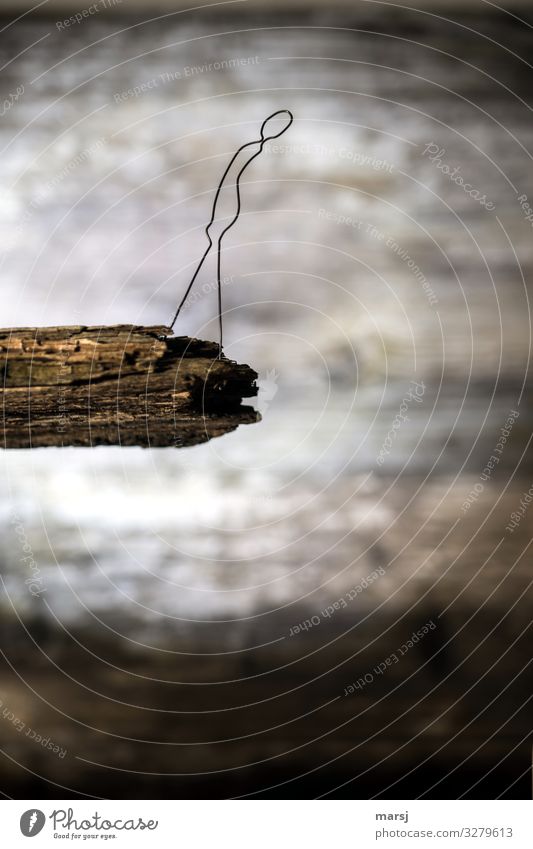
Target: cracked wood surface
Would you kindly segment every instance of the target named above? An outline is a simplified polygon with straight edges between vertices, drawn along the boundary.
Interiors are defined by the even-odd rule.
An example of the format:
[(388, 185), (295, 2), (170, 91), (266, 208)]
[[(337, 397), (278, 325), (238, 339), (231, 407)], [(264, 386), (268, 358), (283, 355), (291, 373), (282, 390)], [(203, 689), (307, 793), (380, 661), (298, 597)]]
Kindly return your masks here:
[(218, 356), (218, 344), (187, 337), (174, 337), (170, 329), (163, 326), (114, 325), (110, 326), (77, 326), (0, 329), (0, 353), (3, 448), (112, 445), (167, 446), (183, 447), (203, 442), (234, 430), (241, 424), (257, 422), (259, 416), (252, 407), (241, 405), (242, 398), (257, 395), (256, 372), (249, 367)]

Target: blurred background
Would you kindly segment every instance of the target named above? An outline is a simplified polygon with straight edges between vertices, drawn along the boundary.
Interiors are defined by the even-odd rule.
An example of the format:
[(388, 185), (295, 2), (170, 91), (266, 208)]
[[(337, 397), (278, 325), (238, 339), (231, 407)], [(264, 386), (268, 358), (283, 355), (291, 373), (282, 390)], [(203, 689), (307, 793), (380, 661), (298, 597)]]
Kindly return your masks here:
[[(531, 780), (531, 585), (533, 498), (530, 292), (533, 257), (532, 15), (529, 6), (429, 2), (410, 8), (383, 2), (265, 4), (238, 0), (197, 6), (107, 0), (93, 3), (45, 2), (35, 6), (5, 2), (0, 26), (1, 94), (1, 324), (8, 327), (71, 324), (168, 323), (206, 245), (204, 229), (218, 181), (234, 149), (256, 137), (263, 118), (279, 108), (292, 109), (295, 124), (254, 162), (242, 180), (243, 213), (223, 249), (225, 354), (257, 369), (261, 422), (191, 449), (52, 449), (1, 452), (0, 791), (11, 797), (221, 798), (244, 797), (530, 798)], [(205, 267), (175, 331), (203, 338), (217, 339), (213, 262)]]

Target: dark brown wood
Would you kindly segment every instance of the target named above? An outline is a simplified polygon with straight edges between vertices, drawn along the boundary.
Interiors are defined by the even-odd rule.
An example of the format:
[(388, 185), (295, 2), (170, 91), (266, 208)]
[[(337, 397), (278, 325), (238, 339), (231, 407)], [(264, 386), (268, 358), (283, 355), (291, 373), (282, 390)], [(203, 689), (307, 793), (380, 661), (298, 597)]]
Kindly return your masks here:
[(239, 424), (256, 422), (259, 417), (253, 408), (241, 404), (242, 398), (257, 395), (256, 372), (248, 366), (238, 364), (224, 357), (218, 359), (218, 344), (187, 337), (173, 337), (171, 329), (163, 326), (114, 325), (0, 329), (0, 351), (2, 442), (4, 448), (113, 445), (166, 446), (183, 447), (203, 442), (236, 429)]

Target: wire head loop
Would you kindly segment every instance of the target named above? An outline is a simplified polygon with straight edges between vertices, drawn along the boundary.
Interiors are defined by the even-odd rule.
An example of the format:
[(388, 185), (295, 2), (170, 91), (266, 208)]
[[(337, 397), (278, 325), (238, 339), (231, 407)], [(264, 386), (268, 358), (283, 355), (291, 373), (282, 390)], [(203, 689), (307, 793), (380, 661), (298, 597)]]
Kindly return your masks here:
[[(284, 109), (278, 111), (267, 117), (261, 126), (260, 132), (261, 140), (264, 141), (272, 140), (279, 137), (288, 130), (293, 122), (294, 118), (293, 114), (288, 109)], [(284, 124), (278, 132), (267, 135), (265, 135), (265, 129), (268, 124), (282, 115), (288, 116), (288, 121)]]

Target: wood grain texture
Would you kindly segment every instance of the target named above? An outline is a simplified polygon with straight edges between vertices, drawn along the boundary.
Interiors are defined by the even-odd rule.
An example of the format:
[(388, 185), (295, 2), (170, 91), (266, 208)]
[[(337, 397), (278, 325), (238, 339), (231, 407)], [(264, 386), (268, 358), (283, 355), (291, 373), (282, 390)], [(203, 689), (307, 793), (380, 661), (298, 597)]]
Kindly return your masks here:
[(116, 325), (112, 326), (73, 326), (38, 328), (9, 328), (0, 330), (0, 354), (3, 448), (18, 448), (60, 446), (130, 445), (183, 447), (200, 443), (234, 430), (239, 424), (256, 422), (259, 417), (253, 408), (242, 405), (242, 398), (257, 395), (256, 372), (248, 366), (238, 364), (224, 357), (218, 359), (218, 344), (187, 337), (173, 337), (171, 329), (161, 326)]

